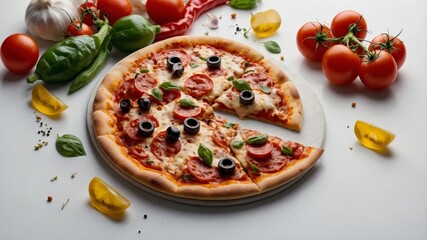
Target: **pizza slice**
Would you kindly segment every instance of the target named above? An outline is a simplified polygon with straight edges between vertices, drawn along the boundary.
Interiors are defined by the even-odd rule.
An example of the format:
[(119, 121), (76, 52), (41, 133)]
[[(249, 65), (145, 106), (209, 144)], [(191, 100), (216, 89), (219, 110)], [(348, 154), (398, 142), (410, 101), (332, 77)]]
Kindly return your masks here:
[(230, 79), (234, 86), (227, 90), (215, 100), (212, 106), (215, 109), (236, 114), (241, 119), (248, 117), (281, 126), (296, 131), (300, 131), (302, 126), (302, 105), (299, 93), (294, 84), (283, 72), (270, 62), (266, 60), (263, 60), (257, 64), (252, 63), (248, 65), (243, 75), (238, 79)]
[(246, 129), (240, 129), (238, 133), (231, 143), (230, 147), (233, 153), (243, 166), (251, 178), (260, 188), (262, 192), (268, 191), (275, 188), (282, 186), (301, 176), (308, 170), (313, 167), (323, 152), (323, 149), (311, 146), (307, 146), (300, 143), (283, 139), (265, 134), (258, 131)]

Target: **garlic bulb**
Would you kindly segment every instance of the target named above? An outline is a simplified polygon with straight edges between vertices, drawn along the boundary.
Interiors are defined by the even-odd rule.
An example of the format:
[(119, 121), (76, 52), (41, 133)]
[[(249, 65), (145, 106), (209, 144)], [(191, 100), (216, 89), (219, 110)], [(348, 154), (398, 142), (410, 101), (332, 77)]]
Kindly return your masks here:
[(32, 35), (37, 36), (45, 40), (58, 41), (64, 39), (64, 35), (67, 27), (70, 23), (72, 19), (78, 19), (78, 12), (74, 2), (71, 0), (31, 0), (26, 10), (25, 19), (26, 24), (28, 30)]

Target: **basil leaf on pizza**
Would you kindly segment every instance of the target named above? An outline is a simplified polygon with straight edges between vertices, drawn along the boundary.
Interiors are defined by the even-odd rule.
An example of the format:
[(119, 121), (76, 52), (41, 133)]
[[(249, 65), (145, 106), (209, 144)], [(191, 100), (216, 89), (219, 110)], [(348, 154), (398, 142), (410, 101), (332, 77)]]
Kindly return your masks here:
[(235, 89), (239, 91), (249, 90), (253, 90), (252, 89), (247, 81), (240, 79), (238, 80), (232, 80), (232, 83)]
[(197, 107), (197, 104), (193, 101), (190, 99), (180, 99), (179, 102), (180, 106), (185, 107)]
[(213, 154), (211, 150), (201, 143), (200, 144), (198, 148), (198, 154), (201, 159), (206, 165), (211, 166), (213, 161)]
[(291, 148), (290, 148), (286, 146), (282, 146), (281, 151), (282, 154), (287, 155), (292, 155), (294, 154)]
[(258, 145), (265, 143), (268, 139), (268, 136), (263, 134), (258, 134), (256, 135), (251, 137), (245, 140), (244, 142), (249, 144)]
[(165, 82), (161, 84), (160, 85), (159, 87), (165, 90), (180, 90), (180, 89), (176, 83), (170, 82)]
[(153, 88), (152, 91), (152, 96), (157, 99), (157, 100), (162, 101), (163, 97), (163, 93), (157, 88)]

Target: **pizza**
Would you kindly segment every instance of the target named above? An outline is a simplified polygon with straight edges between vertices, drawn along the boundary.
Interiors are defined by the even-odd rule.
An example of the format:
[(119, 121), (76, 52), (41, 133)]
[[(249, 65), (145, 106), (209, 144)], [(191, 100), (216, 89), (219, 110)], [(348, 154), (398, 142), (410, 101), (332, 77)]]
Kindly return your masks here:
[(242, 119), (251, 118), (277, 125), (292, 131), (300, 132), (302, 125), (302, 105), (299, 93), (294, 84), (283, 71), (254, 49), (229, 39), (205, 36), (180, 36), (155, 43), (133, 53), (114, 66), (105, 76), (95, 91), (91, 118), (94, 137), (100, 150), (108, 162), (139, 185), (168, 195), (190, 199), (205, 200), (223, 200), (238, 199), (261, 194), (280, 187), (297, 178), (313, 167), (322, 154), (323, 149), (272, 136), (255, 130), (241, 128), (238, 122), (231, 122), (220, 115), (216, 114), (215, 110), (231, 113)]

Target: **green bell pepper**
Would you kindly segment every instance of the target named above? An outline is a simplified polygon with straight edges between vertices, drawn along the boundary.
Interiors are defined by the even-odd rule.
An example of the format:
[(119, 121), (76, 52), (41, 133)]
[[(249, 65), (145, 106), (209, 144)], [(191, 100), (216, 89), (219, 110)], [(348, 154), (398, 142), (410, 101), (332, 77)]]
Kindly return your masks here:
[(134, 14), (120, 18), (113, 26), (112, 29), (112, 42), (115, 47), (123, 51), (130, 52), (135, 51), (141, 48), (145, 47), (149, 45), (154, 41), (156, 34), (160, 32), (160, 26), (154, 25), (148, 20), (144, 17), (139, 15)]

